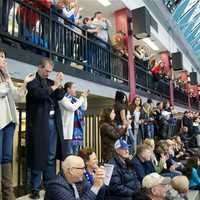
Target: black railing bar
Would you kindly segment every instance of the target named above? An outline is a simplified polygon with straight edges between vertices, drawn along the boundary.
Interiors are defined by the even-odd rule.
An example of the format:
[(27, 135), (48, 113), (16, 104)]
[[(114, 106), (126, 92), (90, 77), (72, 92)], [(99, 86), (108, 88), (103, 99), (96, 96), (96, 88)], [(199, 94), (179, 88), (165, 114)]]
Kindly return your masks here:
[(16, 3), (14, 1), (13, 10), (12, 23), (12, 35), (14, 35), (15, 31), (15, 11)]
[[(36, 8), (35, 9), (32, 5), (28, 4), (25, 3), (20, 1), (21, 0), (14, 0), (20, 4), (24, 5), (24, 6), (29, 8), (35, 11), (35, 12), (40, 14), (41, 15), (46, 17), (52, 21), (56, 21), (57, 22), (53, 17), (51, 18), (49, 17), (51, 16), (41, 11)], [(66, 21), (72, 24), (72, 25), (77, 27), (79, 29), (83, 31), (86, 31), (65, 18), (60, 14), (56, 12), (56, 14), (64, 20), (68, 20)], [(94, 35), (94, 38), (99, 40), (104, 43), (110, 47), (110, 49), (113, 49), (111, 45), (108, 43), (99, 38)], [(62, 25), (60, 26), (64, 26), (67, 29), (72, 31), (75, 32), (75, 30), (72, 30), (74, 29), (68, 26), (66, 26), (60, 22), (58, 22)], [(108, 52), (111, 52), (106, 48), (102, 47), (98, 45), (99, 44), (93, 41), (90, 42), (94, 43), (100, 47), (98, 48), (100, 48)], [(53, 12), (55, 11), (50, 8), (49, 8), (44, 5), (43, 6), (47, 8), (49, 13), (52, 12)], [(116, 54), (112, 53), (114, 55), (121, 58), (122, 59), (126, 60), (125, 58), (121, 57)], [(85, 38), (84, 36), (77, 32), (76, 32), (80, 37)], [(31, 1), (35, 2), (33, 0)]]
[[(100, 49), (107, 52), (108, 53), (109, 53), (118, 58), (126, 62), (128, 62), (128, 60), (126, 58), (122, 57), (121, 57), (112, 51), (110, 50), (115, 50), (116, 52), (116, 49), (115, 49), (110, 46), (111, 48), (108, 50), (107, 48), (103, 47), (100, 46), (96, 41), (91, 39), (86, 36), (74, 31), (71, 27), (68, 26), (63, 24), (63, 23), (56, 21), (56, 19), (51, 20), (56, 22), (55, 23), (59, 24), (60, 26), (64, 27), (64, 29), (72, 31), (73, 33), (84, 39), (88, 41), (94, 45), (95, 45)], [(103, 41), (99, 38), (97, 37), (94, 39), (97, 39), (101, 41)], [(109, 45), (108, 43), (105, 44)]]
[[(88, 68), (93, 69), (93, 70), (102, 74), (110, 76), (118, 79), (122, 81), (128, 82), (128, 80), (121, 77), (112, 73), (112, 74), (109, 72), (104, 71), (97, 68), (91, 67), (84, 63), (68, 57), (64, 56), (63, 55), (63, 54), (58, 53), (54, 52), (50, 52), (55, 56), (57, 56), (63, 59), (65, 59), (75, 63), (79, 64), (83, 66), (87, 66)], [(69, 63), (69, 67), (73, 68), (75, 67), (72, 67)]]
[(136, 83), (136, 87), (143, 88), (145, 90), (157, 95), (167, 98), (168, 98), (170, 97), (164, 94), (161, 94), (161, 93), (146, 87), (141, 85), (141, 84)]
[[(62, 15), (54, 10), (51, 9), (53, 8), (48, 8), (48, 7), (39, 2), (36, 3), (38, 3), (42, 6), (46, 8), (49, 13), (52, 12), (52, 13), (56, 13), (56, 15), (60, 17), (64, 20), (68, 22), (66, 23), (70, 23), (73, 27), (74, 26), (82, 31), (87, 31), (85, 30), (79, 26), (67, 19)], [(21, 4), (33, 10), (37, 13), (39, 13), (39, 14), (48, 18), (52, 21), (56, 21), (57, 20), (53, 18), (55, 17), (50, 18), (50, 15), (47, 14), (42, 11), (38, 10), (38, 9), (33, 7), (32, 5), (25, 3), (20, 0), (14, 0), (20, 4)], [(93, 36), (94, 38), (99, 40), (104, 43), (110, 47), (110, 49), (113, 49), (111, 45), (100, 38), (94, 35)], [(66, 27), (70, 30), (74, 32), (73, 28), (69, 27)], [(107, 52), (108, 50), (106, 48), (100, 47), (106, 50)], [(36, 2), (36, 0), (32, 0), (30, 1)], [(61, 24), (64, 26), (62, 23)], [(116, 56), (118, 56), (117, 54)]]
[(50, 53), (49, 49), (44, 48), (34, 44), (31, 42), (30, 42), (20, 39), (20, 37), (13, 36), (8, 33), (6, 33), (0, 30), (0, 35), (1, 35), (10, 39), (14, 40), (14, 41), (23, 43), (31, 46), (37, 48), (35, 49), (40, 49), (45, 51), (49, 53)]

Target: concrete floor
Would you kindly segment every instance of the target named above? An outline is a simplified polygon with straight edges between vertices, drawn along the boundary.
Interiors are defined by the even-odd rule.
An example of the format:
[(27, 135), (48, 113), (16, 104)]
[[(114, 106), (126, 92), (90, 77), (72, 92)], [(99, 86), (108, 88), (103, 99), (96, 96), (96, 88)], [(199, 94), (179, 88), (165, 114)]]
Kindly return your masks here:
[[(33, 199), (29, 198), (29, 195), (26, 195), (26, 196), (18, 198), (16, 199), (19, 200), (31, 200)], [(40, 193), (40, 197), (42, 197), (38, 200), (44, 200), (44, 191), (41, 191)]]

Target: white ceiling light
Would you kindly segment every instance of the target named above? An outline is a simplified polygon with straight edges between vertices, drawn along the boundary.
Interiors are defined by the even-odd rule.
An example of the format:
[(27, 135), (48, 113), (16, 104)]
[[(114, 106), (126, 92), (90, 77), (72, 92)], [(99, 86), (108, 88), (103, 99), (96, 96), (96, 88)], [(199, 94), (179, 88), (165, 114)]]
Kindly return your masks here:
[(97, 0), (99, 3), (106, 7), (107, 6), (111, 5), (111, 2), (108, 0)]
[(147, 45), (155, 51), (158, 51), (159, 49), (159, 48), (153, 41), (152, 42), (150, 38), (146, 38), (142, 39)]

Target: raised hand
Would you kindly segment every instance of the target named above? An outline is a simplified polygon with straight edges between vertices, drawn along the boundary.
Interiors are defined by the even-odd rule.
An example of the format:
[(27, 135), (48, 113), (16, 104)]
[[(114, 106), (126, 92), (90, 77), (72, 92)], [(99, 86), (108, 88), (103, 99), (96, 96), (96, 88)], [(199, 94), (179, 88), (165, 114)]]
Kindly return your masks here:
[(26, 84), (30, 82), (35, 79), (35, 74), (31, 73), (27, 75), (24, 80), (24, 84)]
[(95, 175), (94, 178), (94, 182), (93, 186), (97, 187), (98, 188), (102, 187), (104, 183), (105, 174), (105, 170), (103, 166), (101, 166), (101, 167), (96, 169)]
[(84, 91), (81, 95), (81, 96), (86, 97), (88, 96), (90, 91), (88, 90), (86, 91)]

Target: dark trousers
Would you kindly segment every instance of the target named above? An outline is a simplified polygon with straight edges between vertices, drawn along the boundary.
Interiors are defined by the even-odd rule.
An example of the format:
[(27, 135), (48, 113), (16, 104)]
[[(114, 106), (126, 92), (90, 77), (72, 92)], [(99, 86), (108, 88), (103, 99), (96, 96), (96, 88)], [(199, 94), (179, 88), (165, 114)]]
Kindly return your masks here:
[(39, 191), (41, 183), (42, 175), (43, 175), (44, 184), (45, 184), (56, 176), (55, 165), (56, 150), (57, 144), (57, 133), (56, 128), (55, 119), (49, 119), (49, 145), (48, 158), (48, 162), (45, 170), (43, 171), (41, 171), (31, 170), (31, 181), (32, 189)]
[(0, 12), (1, 16), (0, 20), (1, 26), (1, 30), (5, 32), (8, 32), (8, 27), (9, 17), (10, 11), (12, 7), (14, 2), (12, 1), (14, 0), (2, 0), (2, 8)]
[(12, 162), (12, 158), (13, 152), (12, 154), (13, 146), (13, 139), (15, 127), (15, 125), (14, 123), (10, 123), (2, 129), (0, 129), (0, 163), (3, 164), (10, 163)]

